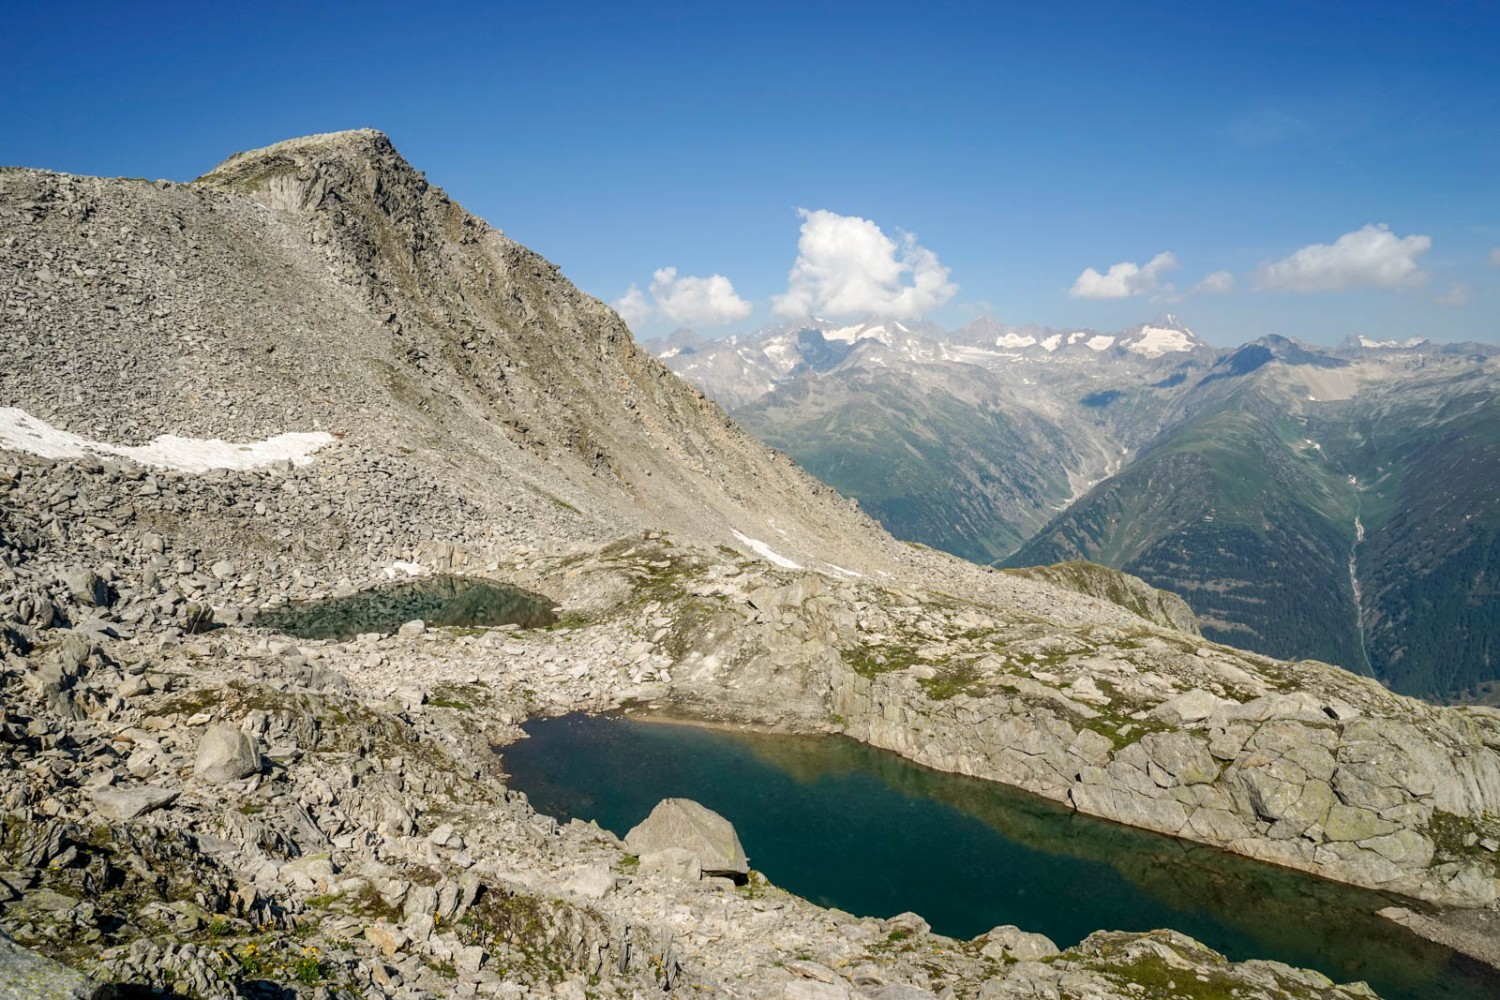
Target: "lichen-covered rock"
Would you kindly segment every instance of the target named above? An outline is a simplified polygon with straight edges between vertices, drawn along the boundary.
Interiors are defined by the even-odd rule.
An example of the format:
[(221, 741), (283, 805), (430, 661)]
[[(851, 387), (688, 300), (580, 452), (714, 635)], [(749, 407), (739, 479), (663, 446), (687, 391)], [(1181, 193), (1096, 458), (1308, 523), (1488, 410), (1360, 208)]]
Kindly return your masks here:
[(20, 946), (0, 931), (0, 1000), (108, 1000), (115, 995), (114, 988)]

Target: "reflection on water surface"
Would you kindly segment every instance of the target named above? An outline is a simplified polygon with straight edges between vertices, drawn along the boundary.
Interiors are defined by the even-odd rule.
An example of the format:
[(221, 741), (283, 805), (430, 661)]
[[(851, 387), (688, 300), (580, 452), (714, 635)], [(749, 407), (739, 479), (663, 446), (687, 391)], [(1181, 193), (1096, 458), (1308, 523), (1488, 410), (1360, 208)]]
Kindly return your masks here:
[(590, 819), (622, 836), (662, 798), (680, 795), (703, 803), (733, 821), (754, 867), (781, 886), (818, 903), (861, 915), (888, 916), (910, 909), (923, 915), (939, 933), (967, 939), (1003, 923), (1043, 932), (1066, 948), (1096, 929), (1138, 930), (1171, 926), (1236, 959), (1267, 958), (1318, 969), (1338, 981), (1367, 980), (1388, 1000), (1475, 1000), (1500, 996), (1500, 981), (1464, 958), (1373, 915), (1391, 898), (1073, 813), (1052, 802), (981, 780), (937, 772), (846, 738), (744, 733), (613, 717), (569, 716), (526, 724), (530, 738), (504, 750), (504, 766), (539, 811), (558, 817)]

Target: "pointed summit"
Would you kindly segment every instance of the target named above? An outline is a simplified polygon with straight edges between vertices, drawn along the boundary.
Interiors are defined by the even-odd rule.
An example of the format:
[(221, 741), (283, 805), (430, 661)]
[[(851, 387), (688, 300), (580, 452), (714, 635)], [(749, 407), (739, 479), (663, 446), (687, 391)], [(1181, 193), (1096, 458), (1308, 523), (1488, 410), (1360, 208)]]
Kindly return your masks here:
[(1123, 349), (1147, 358), (1158, 358), (1171, 353), (1185, 353), (1209, 346), (1199, 338), (1175, 315), (1166, 313), (1159, 316), (1153, 321), (1124, 331), (1119, 337), (1117, 343)]

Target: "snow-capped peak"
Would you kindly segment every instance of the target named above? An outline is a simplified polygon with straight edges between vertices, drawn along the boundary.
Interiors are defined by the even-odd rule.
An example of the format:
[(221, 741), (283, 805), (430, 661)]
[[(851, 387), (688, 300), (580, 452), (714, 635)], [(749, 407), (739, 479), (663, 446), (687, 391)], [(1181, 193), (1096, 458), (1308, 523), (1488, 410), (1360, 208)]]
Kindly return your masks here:
[(1402, 341), (1392, 340), (1375, 340), (1363, 335), (1357, 337), (1359, 346), (1368, 349), (1397, 349), (1418, 347), (1427, 342), (1426, 338), (1418, 337), (1412, 337)]
[(1121, 345), (1127, 350), (1147, 358), (1157, 358), (1169, 353), (1188, 352), (1205, 345), (1174, 315), (1166, 314), (1153, 321), (1128, 331), (1120, 337)]

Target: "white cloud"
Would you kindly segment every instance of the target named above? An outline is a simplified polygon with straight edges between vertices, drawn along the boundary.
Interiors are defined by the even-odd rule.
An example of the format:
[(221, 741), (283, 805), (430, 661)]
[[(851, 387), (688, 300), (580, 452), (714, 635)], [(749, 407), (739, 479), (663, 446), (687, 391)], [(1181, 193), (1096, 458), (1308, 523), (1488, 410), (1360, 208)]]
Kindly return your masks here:
[(638, 287), (632, 283), (625, 294), (610, 304), (632, 330), (636, 329), (649, 318), (652, 312), (652, 307)]
[(1460, 307), (1468, 304), (1471, 298), (1472, 289), (1468, 285), (1460, 283), (1452, 283), (1446, 291), (1435, 296), (1434, 301), (1439, 305), (1455, 307)]
[(708, 277), (679, 276), (674, 266), (656, 270), (649, 288), (659, 312), (667, 319), (680, 324), (692, 326), (714, 326), (745, 319), (752, 313), (752, 304), (737, 295), (729, 279), (717, 273)]
[(1150, 294), (1160, 287), (1162, 274), (1177, 268), (1179, 264), (1174, 254), (1168, 251), (1160, 253), (1144, 265), (1127, 262), (1113, 264), (1105, 275), (1092, 268), (1087, 268), (1078, 276), (1069, 292), (1070, 297), (1090, 299), (1117, 299)]
[(1489, 265), (1496, 267), (1500, 267), (1500, 247), (1491, 250), (1488, 259)]
[(959, 288), (933, 252), (917, 244), (915, 235), (899, 233), (899, 243), (887, 236), (873, 221), (823, 210), (797, 210), (802, 219), (797, 258), (789, 274), (786, 294), (772, 297), (776, 314), (786, 317), (876, 315), (898, 318), (915, 318), (951, 299)]
[(1369, 225), (1341, 236), (1332, 244), (1313, 244), (1302, 248), (1284, 259), (1263, 265), (1257, 272), (1257, 286), (1266, 290), (1300, 292), (1341, 291), (1362, 287), (1403, 288), (1419, 284), (1427, 277), (1419, 270), (1416, 259), (1431, 247), (1431, 238), (1424, 235), (1397, 237), (1386, 224)]
[(1213, 295), (1226, 294), (1233, 291), (1235, 287), (1235, 278), (1228, 270), (1220, 270), (1207, 275), (1195, 286), (1189, 290), (1188, 295)]

